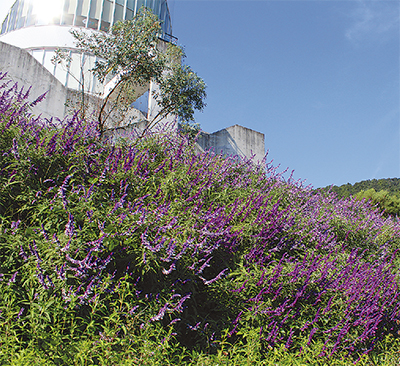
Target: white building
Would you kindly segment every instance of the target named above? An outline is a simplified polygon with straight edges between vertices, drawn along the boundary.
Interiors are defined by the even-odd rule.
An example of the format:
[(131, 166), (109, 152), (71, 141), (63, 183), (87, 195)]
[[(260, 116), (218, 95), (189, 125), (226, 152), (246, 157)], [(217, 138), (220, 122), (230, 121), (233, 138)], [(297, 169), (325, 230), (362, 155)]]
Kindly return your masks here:
[[(92, 68), (96, 60), (95, 56), (84, 56), (76, 49), (73, 38), (70, 32), (71, 28), (107, 32), (113, 24), (119, 20), (131, 20), (142, 6), (152, 9), (161, 21), (162, 31), (161, 39), (167, 42), (173, 41), (170, 13), (168, 7), (167, 0), (16, 0), (2, 24), (0, 38), (0, 72), (8, 72), (11, 79), (26, 87), (32, 86), (31, 99), (47, 92), (46, 100), (34, 107), (34, 113), (49, 117), (55, 116), (62, 119), (69, 111), (65, 105), (67, 101), (79, 99), (82, 83), (92, 106), (100, 103), (104, 88), (88, 71)], [(198, 142), (200, 151), (212, 148), (217, 153), (250, 157), (255, 155), (255, 160), (261, 160), (264, 156), (264, 135), (260, 133), (241, 126), (235, 125), (211, 134), (203, 133)], [(150, 84), (140, 92), (142, 92), (120, 128), (111, 130), (117, 134), (132, 131), (132, 123), (145, 123), (158, 113), (158, 106), (152, 95), (152, 90), (158, 86)], [(66, 68), (60, 65), (54, 65), (51, 60), (57, 48), (67, 49), (72, 62)], [(171, 125), (174, 116), (170, 116), (163, 122)]]
[[(70, 30), (76, 28), (107, 32), (118, 20), (132, 20), (142, 6), (152, 9), (161, 21), (162, 32), (161, 39), (167, 42), (173, 41), (171, 21), (167, 0), (16, 0), (2, 24), (1, 28), (0, 41), (26, 51), (31, 55), (42, 65), (67, 89), (80, 90), (83, 84), (86, 93), (99, 96), (103, 93), (104, 86), (88, 71), (93, 67), (96, 60), (94, 56), (82, 55), (76, 48)], [(135, 102), (134, 107), (140, 110), (148, 118), (155, 113), (155, 104), (151, 97), (151, 84)], [(71, 61), (67, 68), (62, 65), (55, 65), (51, 61), (57, 48), (62, 48), (68, 50)]]

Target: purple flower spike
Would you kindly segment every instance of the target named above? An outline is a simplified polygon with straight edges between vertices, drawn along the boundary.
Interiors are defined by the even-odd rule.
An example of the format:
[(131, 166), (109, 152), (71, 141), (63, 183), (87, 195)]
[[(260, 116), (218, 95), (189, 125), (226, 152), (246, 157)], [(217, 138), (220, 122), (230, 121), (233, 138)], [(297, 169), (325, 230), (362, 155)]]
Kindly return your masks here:
[(72, 238), (74, 234), (75, 230), (74, 225), (74, 219), (73, 215), (69, 213), (68, 216), (68, 221), (65, 227), (65, 232), (64, 232), (67, 237)]
[(20, 160), (20, 156), (18, 150), (18, 143), (16, 139), (17, 138), (13, 138), (12, 146), (12, 150), (11, 151), (15, 159), (19, 161)]
[(18, 228), (18, 227), (21, 222), (20, 220), (16, 220), (18, 221), (13, 222), (15, 221), (11, 222), (11, 229), (13, 232), (14, 234)]
[(130, 309), (128, 313), (131, 315), (139, 308), (139, 305), (135, 305), (137, 306), (132, 307), (132, 309)]
[(173, 263), (169, 266), (171, 267), (167, 270), (166, 271), (163, 267), (162, 272), (165, 275), (169, 275), (174, 269), (175, 271), (175, 263)]
[(26, 308), (22, 307), (21, 308), (17, 316), (18, 320), (20, 318), (23, 313), (25, 309)]
[(11, 284), (11, 283), (15, 283), (17, 274), (20, 272), (18, 271), (16, 271), (12, 276), (9, 281), (8, 284), (9, 287)]
[(159, 310), (158, 314), (151, 318), (150, 319), (151, 322), (157, 321), (163, 319), (164, 316), (166, 311), (167, 311), (168, 307), (169, 304), (167, 303)]
[(200, 276), (199, 275), (200, 280), (201, 278), (203, 282), (205, 285), (213, 284), (212, 283), (220, 279), (225, 273), (228, 269), (227, 268), (225, 269), (218, 274), (217, 276), (210, 280), (206, 280), (206, 279)]

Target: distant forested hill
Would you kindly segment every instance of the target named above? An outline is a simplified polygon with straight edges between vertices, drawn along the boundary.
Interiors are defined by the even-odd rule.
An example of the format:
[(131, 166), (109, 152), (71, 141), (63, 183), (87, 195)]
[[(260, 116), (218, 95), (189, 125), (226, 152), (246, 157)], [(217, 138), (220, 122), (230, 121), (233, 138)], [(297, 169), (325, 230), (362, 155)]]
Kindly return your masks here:
[(394, 216), (400, 216), (400, 178), (389, 178), (385, 179), (375, 179), (358, 182), (353, 185), (349, 183), (344, 185), (328, 187), (322, 189), (328, 191), (330, 190), (337, 193), (339, 197), (344, 197), (346, 198), (352, 195), (361, 200), (365, 199), (373, 204), (378, 206), (383, 213), (387, 216), (389, 215)]
[(375, 179), (358, 182), (353, 185), (349, 183), (339, 186), (326, 187), (323, 189), (327, 190), (330, 189), (335, 192), (342, 197), (348, 197), (352, 195), (356, 194), (362, 191), (366, 191), (370, 189), (373, 189), (378, 192), (384, 190), (393, 195), (400, 197), (400, 178), (389, 178), (385, 179)]

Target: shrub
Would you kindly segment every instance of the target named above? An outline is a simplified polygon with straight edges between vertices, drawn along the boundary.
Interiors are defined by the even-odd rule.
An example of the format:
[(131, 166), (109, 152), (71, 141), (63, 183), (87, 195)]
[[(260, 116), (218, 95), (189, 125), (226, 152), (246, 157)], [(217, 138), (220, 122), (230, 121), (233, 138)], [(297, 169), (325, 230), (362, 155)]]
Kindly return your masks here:
[(30, 115), (28, 96), (3, 80), (0, 97), (0, 121), (3, 133), (0, 148), (0, 178), (3, 188), (0, 203), (0, 333), (2, 362), (34, 359), (45, 364), (136, 364), (149, 355), (175, 363), (188, 363), (224, 355), (231, 360), (245, 353), (248, 360), (261, 363), (283, 352), (307, 355), (311, 348), (322, 359), (336, 360), (344, 355), (358, 358), (374, 349), (378, 352), (387, 336), (397, 334), (399, 317), (398, 267), (399, 223), (356, 199), (338, 200), (335, 195), (314, 191), (282, 176), (270, 163), (255, 164), (250, 160), (222, 157), (208, 152), (195, 156), (192, 140), (178, 133), (167, 132), (147, 135), (141, 139), (130, 138), (113, 145), (97, 135), (95, 123), (87, 123), (72, 115), (61, 121), (45, 121)]

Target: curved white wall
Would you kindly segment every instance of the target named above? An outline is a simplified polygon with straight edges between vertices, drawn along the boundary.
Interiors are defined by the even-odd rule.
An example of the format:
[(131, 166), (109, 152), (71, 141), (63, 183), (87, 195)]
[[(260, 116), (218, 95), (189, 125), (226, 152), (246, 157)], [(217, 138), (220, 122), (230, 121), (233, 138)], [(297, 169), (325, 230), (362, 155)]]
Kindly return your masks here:
[(28, 50), (38, 48), (52, 48), (54, 49), (60, 47), (75, 48), (73, 37), (69, 32), (73, 27), (69, 26), (46, 25), (48, 26), (39, 26), (23, 28), (7, 33), (0, 35), (0, 41)]
[[(78, 91), (83, 87), (86, 92), (94, 94), (103, 94), (103, 85), (89, 72), (98, 58), (80, 54), (76, 48), (70, 30), (74, 28), (89, 31), (108, 31), (113, 24), (120, 20), (131, 20), (143, 5), (149, 8), (160, 18), (164, 36), (171, 37), (172, 32), (170, 15), (168, 7), (167, 0), (16, 0), (3, 23), (1, 28), (0, 41), (23, 49), (27, 51), (65, 86)], [(60, 65), (54, 65), (51, 60), (57, 48), (68, 48), (71, 61), (67, 67)]]

